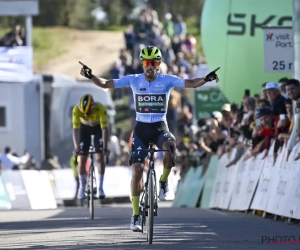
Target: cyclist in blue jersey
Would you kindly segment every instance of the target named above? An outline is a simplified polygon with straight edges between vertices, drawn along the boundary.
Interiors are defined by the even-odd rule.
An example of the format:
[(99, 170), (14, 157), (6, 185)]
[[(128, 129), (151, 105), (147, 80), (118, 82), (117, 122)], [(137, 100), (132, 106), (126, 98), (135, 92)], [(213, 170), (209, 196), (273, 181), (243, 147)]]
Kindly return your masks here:
[[(219, 80), (216, 72), (219, 68), (211, 72), (205, 78), (187, 79), (183, 79), (176, 76), (161, 74), (159, 68), (162, 57), (161, 51), (157, 47), (151, 46), (147, 46), (140, 51), (140, 58), (144, 73), (124, 76), (119, 79), (114, 79), (108, 80), (94, 76), (91, 69), (81, 62), (78, 62), (83, 66), (80, 73), (84, 76), (92, 81), (96, 85), (102, 88), (120, 88), (128, 86), (132, 89), (134, 97), (136, 113), (136, 123), (133, 134), (132, 144), (136, 150), (143, 149), (147, 149), (148, 143), (150, 141), (154, 142), (159, 149), (169, 150), (171, 147), (176, 148), (175, 138), (169, 131), (166, 119), (167, 108), (170, 92), (173, 87), (182, 88), (197, 88), (212, 80)], [(131, 186), (132, 204), (133, 211), (130, 226), (131, 231), (137, 231), (141, 230), (141, 219), (139, 213), (139, 202), (141, 187), (140, 187), (143, 171), (143, 164), (148, 153), (143, 151), (141, 152), (133, 153), (131, 158), (132, 176)], [(164, 157), (163, 162), (164, 167), (162, 176), (160, 178), (160, 182), (159, 199), (164, 201), (168, 190), (168, 177), (172, 167), (172, 163), (171, 154), (167, 152)]]

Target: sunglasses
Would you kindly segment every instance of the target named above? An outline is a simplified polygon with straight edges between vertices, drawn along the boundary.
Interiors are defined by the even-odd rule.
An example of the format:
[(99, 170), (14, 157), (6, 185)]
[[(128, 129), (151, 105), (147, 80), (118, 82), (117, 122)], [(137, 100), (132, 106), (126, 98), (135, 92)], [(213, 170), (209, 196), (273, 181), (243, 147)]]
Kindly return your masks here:
[(151, 65), (155, 67), (159, 66), (161, 62), (162, 61), (156, 60), (143, 60), (142, 62), (142, 66), (145, 67), (147, 67)]

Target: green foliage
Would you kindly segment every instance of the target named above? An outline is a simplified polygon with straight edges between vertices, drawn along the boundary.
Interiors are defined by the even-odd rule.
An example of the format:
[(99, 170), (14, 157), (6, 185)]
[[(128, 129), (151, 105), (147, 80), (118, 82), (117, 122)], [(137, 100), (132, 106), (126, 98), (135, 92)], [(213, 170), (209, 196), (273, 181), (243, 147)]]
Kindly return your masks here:
[[(81, 29), (108, 29), (102, 27), (91, 14), (92, 10), (100, 6), (107, 14), (109, 29), (126, 25), (132, 22), (129, 17), (135, 7), (140, 4), (141, 0), (39, 0), (39, 15), (33, 17), (33, 26), (43, 27), (60, 26)], [(186, 22), (188, 17), (196, 20), (198, 29), (204, 0), (190, 0), (186, 1), (180, 0), (144, 0), (143, 2), (157, 11), (159, 16), (159, 19), (163, 21), (165, 13), (170, 12), (173, 16), (174, 21), (176, 17), (176, 14), (181, 13)], [(25, 25), (24, 17), (0, 17), (0, 28), (7, 28), (17, 24)]]
[(183, 17), (185, 19), (192, 16), (198, 17), (198, 20), (200, 20), (201, 13), (204, 2), (204, 0), (190, 0), (186, 1), (180, 0), (162, 0), (164, 1), (158, 0), (144, 0), (145, 3), (149, 6), (156, 10), (161, 21), (162, 20), (163, 20), (165, 13), (170, 13), (173, 15), (173, 20), (175, 20), (174, 18), (176, 18), (176, 14), (181, 14)]
[[(3, 16), (5, 17), (0, 17), (0, 33), (2, 34), (4, 30), (5, 29), (9, 29), (13, 27), (13, 26), (18, 24), (24, 26), (25, 22), (25, 18), (23, 17), (11, 17)], [(5, 31), (5, 33), (7, 32), (9, 31)]]
[(102, 9), (107, 13), (108, 24), (111, 25), (124, 25), (128, 23), (128, 16), (137, 5), (138, 0), (101, 0), (100, 4)]
[(41, 0), (43, 1), (39, 1), (39, 15), (33, 17), (33, 23), (35, 26), (39, 26), (43, 27), (48, 26), (60, 26), (67, 25), (67, 22), (66, 7), (69, 1), (70, 0)]
[(33, 28), (33, 37), (34, 59), (34, 66), (35, 70), (42, 66), (50, 60), (60, 55), (65, 52), (66, 47), (69, 37), (68, 35), (69, 33), (67, 29), (57, 28)]
[(95, 3), (93, 3), (93, 0), (76, 0), (76, 5), (75, 3), (74, 5), (75, 1), (69, 1), (68, 4), (68, 11), (69, 15), (68, 22), (70, 28), (85, 29), (93, 29), (95, 25), (96, 21), (94, 17), (93, 17), (91, 13), (92, 11), (95, 7)]
[(144, 0), (145, 3), (157, 11), (159, 18), (163, 23), (164, 19), (164, 15), (167, 13), (172, 13), (172, 20), (175, 21), (177, 14), (181, 14), (187, 26), (187, 32), (192, 34), (197, 40), (197, 51), (203, 54), (203, 49), (201, 44), (200, 29), (200, 24), (201, 16), (204, 0), (190, 0), (186, 1), (178, 0), (163, 0), (165, 1), (157, 0)]

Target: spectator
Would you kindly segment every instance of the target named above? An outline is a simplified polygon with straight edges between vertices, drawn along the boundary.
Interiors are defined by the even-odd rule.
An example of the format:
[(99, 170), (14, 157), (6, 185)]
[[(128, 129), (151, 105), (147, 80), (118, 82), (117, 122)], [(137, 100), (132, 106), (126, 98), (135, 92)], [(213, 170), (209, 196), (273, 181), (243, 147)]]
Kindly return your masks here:
[(243, 102), (244, 113), (243, 116), (241, 123), (240, 128), (245, 138), (245, 139), (250, 140), (252, 135), (252, 125), (254, 121), (255, 109), (255, 102), (254, 98), (246, 97)]
[(142, 12), (139, 17), (139, 19), (136, 23), (134, 27), (134, 31), (136, 36), (135, 41), (133, 58), (135, 59), (139, 57), (140, 45), (142, 44), (146, 44), (148, 43), (147, 38), (147, 32), (150, 28), (150, 26), (147, 22), (146, 17)]
[(286, 91), (286, 84), (288, 80), (289, 79), (285, 77), (280, 79), (279, 79), (278, 83), (279, 81), (279, 83), (281, 94), (286, 98), (288, 98), (288, 95)]
[(183, 41), (183, 39), (186, 34), (186, 24), (183, 20), (182, 16), (179, 14), (178, 13), (176, 17), (177, 21), (175, 22), (174, 23), (174, 35), (179, 37), (181, 41), (182, 39)]
[(285, 98), (280, 94), (280, 90), (278, 84), (273, 82), (268, 82), (266, 85), (265, 90), (267, 94), (268, 99), (270, 102), (272, 110), (274, 117), (275, 123), (275, 127), (278, 125), (276, 125), (279, 120), (281, 114), (282, 116), (286, 115), (285, 100)]
[(228, 149), (229, 153), (233, 148), (237, 148), (234, 159), (227, 164), (226, 167), (226, 168), (230, 167), (234, 165), (240, 160), (246, 149), (244, 145), (242, 143), (238, 141), (240, 134), (240, 132), (235, 130), (232, 128), (231, 127), (230, 134)]
[(274, 115), (274, 114), (271, 108), (267, 107), (264, 107), (256, 111), (256, 117), (261, 120), (260, 121), (261, 125), (261, 130), (253, 133), (253, 149), (251, 153), (252, 156), (255, 156), (260, 153), (264, 151), (265, 151), (264, 157), (266, 157), (269, 151), (271, 144), (272, 139), (276, 138), (275, 137)]
[(196, 47), (197, 43), (196, 39), (192, 35), (188, 33), (186, 36), (186, 38), (184, 42), (185, 45), (187, 50), (191, 55), (192, 57), (192, 55), (196, 55)]
[(0, 46), (24, 46), (25, 44), (25, 30), (20, 27), (21, 26), (17, 25), (13, 27), (10, 32), (6, 33), (0, 40)]
[(261, 88), (262, 86), (262, 91), (261, 98), (264, 99), (268, 99), (265, 89), (267, 83), (266, 83), (262, 84)]
[(255, 94), (254, 97), (256, 104), (260, 99), (260, 95), (259, 94)]
[[(298, 80), (296, 79), (290, 79), (286, 82), (285, 87), (286, 85), (286, 92), (291, 100), (299, 102), (300, 96), (300, 84)], [(297, 129), (299, 122), (299, 114), (298, 112), (294, 114), (292, 125), (293, 123), (293, 128), (288, 141), (287, 148), (288, 148), (287, 159), (289, 158), (290, 153), (291, 153), (293, 148), (296, 144), (298, 136)]]
[(265, 106), (266, 106), (270, 107), (270, 104), (268, 100), (266, 99), (259, 99), (257, 103), (256, 108), (259, 109)]
[(133, 56), (133, 52), (135, 41), (135, 34), (133, 30), (133, 26), (132, 25), (128, 25), (125, 30), (124, 32), (124, 36), (126, 48), (129, 53), (130, 53), (132, 57)]
[(30, 160), (30, 154), (27, 152), (21, 157), (14, 156), (10, 147), (6, 147), (4, 151), (4, 154), (1, 155), (1, 160), (2, 170), (10, 170), (25, 169)]
[(290, 99), (286, 99), (285, 104), (287, 112), (287, 116), (291, 123), (289, 127), (288, 132), (284, 133), (283, 132), (279, 133), (278, 138), (278, 140), (286, 142), (290, 137), (293, 127), (294, 121), (293, 113), (292, 100)]
[(300, 82), (298, 80), (294, 79), (289, 79), (291, 80), (286, 81), (285, 86), (287, 94), (289, 98), (295, 101), (298, 101), (300, 98)]
[(165, 16), (165, 18), (164, 29), (168, 37), (173, 37), (174, 31), (174, 29), (172, 19), (172, 15), (170, 13), (166, 13)]

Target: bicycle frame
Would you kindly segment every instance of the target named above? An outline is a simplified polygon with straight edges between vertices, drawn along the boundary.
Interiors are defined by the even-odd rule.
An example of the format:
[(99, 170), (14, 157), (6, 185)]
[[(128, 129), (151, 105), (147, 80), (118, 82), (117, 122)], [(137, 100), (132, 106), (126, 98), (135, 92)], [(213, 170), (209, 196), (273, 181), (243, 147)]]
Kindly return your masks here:
[[(149, 141), (149, 145), (148, 149), (134, 150), (133, 146), (132, 145), (131, 155), (132, 157), (132, 152), (139, 151), (147, 151), (148, 153), (147, 159), (149, 159), (149, 168), (147, 174), (146, 181), (144, 186), (144, 190), (140, 202), (140, 213), (142, 213), (142, 227), (141, 231), (143, 234), (143, 227), (145, 222), (145, 218), (148, 217), (148, 224), (152, 224), (150, 225), (146, 225), (149, 227), (147, 233), (147, 240), (150, 244), (152, 243), (153, 235), (153, 216), (157, 216), (158, 204), (158, 200), (157, 187), (156, 178), (155, 165), (154, 161), (155, 161), (154, 153), (157, 152), (171, 152), (172, 162), (173, 167), (175, 164), (174, 151), (172, 146), (169, 150), (155, 150), (153, 147), (154, 143), (150, 142)], [(148, 197), (149, 193), (154, 199), (155, 200), (150, 199), (150, 204), (148, 204)], [(148, 190), (149, 180), (151, 180), (151, 185), (150, 185), (152, 190)], [(147, 211), (151, 209), (150, 213)]]
[(147, 203), (148, 197), (147, 191), (148, 191), (149, 178), (152, 171), (154, 178), (154, 191), (155, 195), (154, 208), (154, 215), (157, 216), (157, 207), (158, 209), (157, 202), (157, 191), (156, 186), (157, 188), (156, 181), (156, 176), (154, 158), (154, 154), (156, 151), (157, 150), (153, 149), (153, 144), (151, 143), (149, 143), (148, 156), (147, 158), (149, 159), (149, 168), (148, 170), (143, 192), (140, 204), (141, 205), (142, 205), (144, 201), (143, 210), (146, 214), (144, 215), (148, 216), (148, 211), (145, 210), (149, 208), (149, 207)]

